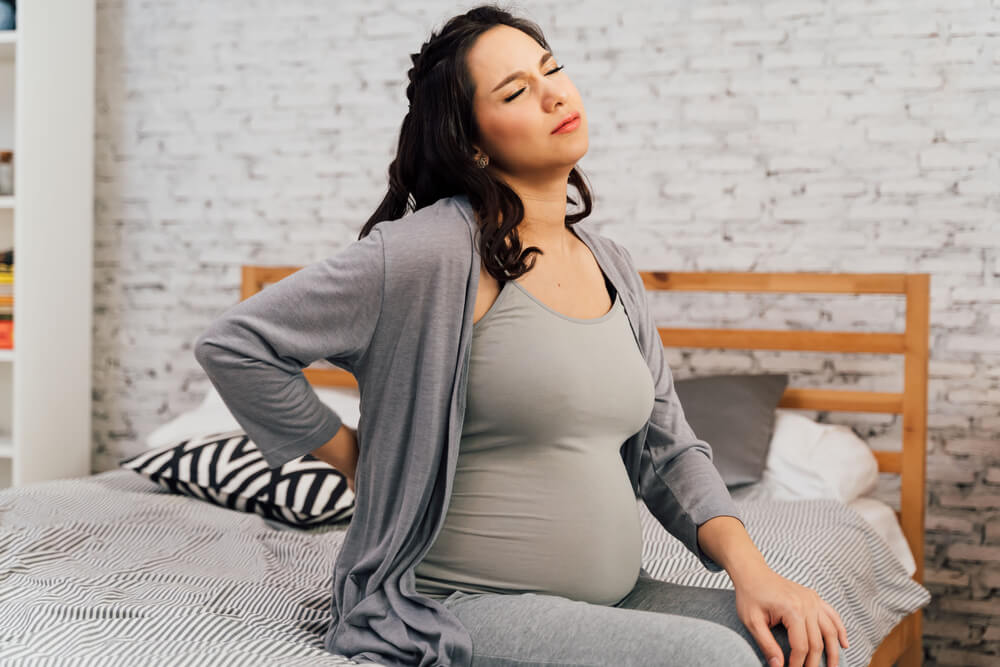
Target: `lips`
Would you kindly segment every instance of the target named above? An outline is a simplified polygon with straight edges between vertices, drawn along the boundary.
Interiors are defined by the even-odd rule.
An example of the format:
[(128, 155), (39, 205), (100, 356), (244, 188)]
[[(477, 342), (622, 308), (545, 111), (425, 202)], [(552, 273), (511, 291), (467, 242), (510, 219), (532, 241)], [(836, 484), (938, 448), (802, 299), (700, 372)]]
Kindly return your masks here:
[(577, 112), (573, 112), (568, 115), (560, 122), (558, 126), (553, 129), (552, 133), (556, 132), (564, 125), (580, 117), (580, 114)]

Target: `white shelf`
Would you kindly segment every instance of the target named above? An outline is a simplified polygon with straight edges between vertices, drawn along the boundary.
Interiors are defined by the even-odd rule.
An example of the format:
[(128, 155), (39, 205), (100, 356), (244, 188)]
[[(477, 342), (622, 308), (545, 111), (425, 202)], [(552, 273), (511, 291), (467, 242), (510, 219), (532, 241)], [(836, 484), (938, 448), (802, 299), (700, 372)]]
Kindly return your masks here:
[(14, 248), (17, 257), (15, 287), (17, 350), (0, 350), (0, 488), (21, 486), (41, 481), (89, 475), (93, 443), (91, 420), (93, 239), (96, 12), (94, 0), (52, 0), (18, 3), (16, 31), (0, 31), (0, 150), (14, 150), (14, 195), (0, 198), (0, 248)]
[[(5, 405), (0, 412), (4, 414), (6, 423), (5, 430), (0, 432), (0, 486), (7, 486), (12, 483), (14, 459), (15, 460), (13, 435), (10, 431), (12, 405)], [(0, 67), (12, 68), (16, 63), (17, 33), (12, 30), (0, 30)], [(13, 363), (15, 358), (15, 350), (3, 349), (0, 352), (0, 366), (3, 370), (4, 383), (11, 386), (1, 388), (0, 394), (4, 395), (6, 401), (11, 401)], [(15, 202), (13, 196), (0, 196), (0, 209), (8, 209), (13, 215)], [(12, 223), (15, 217), (10, 214), (9, 218)], [(12, 119), (5, 119), (5, 122), (12, 122)], [(13, 246), (12, 242), (7, 244)], [(9, 216), (0, 216), (4, 218)]]
[(0, 30), (0, 61), (11, 61), (15, 60), (17, 40), (16, 30)]

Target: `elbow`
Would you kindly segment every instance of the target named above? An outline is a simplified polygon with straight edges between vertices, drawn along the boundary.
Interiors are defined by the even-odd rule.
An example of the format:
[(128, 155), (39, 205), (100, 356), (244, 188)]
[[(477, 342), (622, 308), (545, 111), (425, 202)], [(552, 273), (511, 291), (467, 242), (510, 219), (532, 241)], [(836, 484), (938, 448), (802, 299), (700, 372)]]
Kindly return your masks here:
[(193, 351), (193, 355), (198, 364), (206, 371), (210, 362), (210, 351), (209, 346), (205, 339), (199, 338), (194, 344)]
[(193, 344), (193, 355), (198, 364), (211, 376), (226, 370), (245, 367), (249, 359), (255, 359), (247, 341), (240, 338), (238, 329), (230, 319), (219, 318), (212, 322), (196, 339)]
[(195, 341), (193, 345), (193, 354), (196, 360), (203, 369), (206, 369), (211, 362), (215, 353), (221, 348), (214, 342), (216, 340), (214, 326), (205, 330)]

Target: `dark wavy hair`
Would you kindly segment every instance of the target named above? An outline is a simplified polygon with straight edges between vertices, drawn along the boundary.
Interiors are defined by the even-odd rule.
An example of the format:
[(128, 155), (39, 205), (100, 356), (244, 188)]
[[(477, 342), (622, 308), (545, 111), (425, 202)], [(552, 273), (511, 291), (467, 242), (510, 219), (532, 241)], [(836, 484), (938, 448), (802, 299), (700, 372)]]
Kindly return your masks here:
[[(467, 67), (467, 53), (481, 34), (498, 25), (507, 25), (523, 31), (547, 50), (551, 50), (540, 28), (531, 21), (516, 17), (495, 3), (476, 7), (447, 21), (438, 33), (433, 32), (417, 54), (411, 54), (412, 64), (406, 93), (410, 106), (401, 126), (396, 156), (388, 167), (389, 189), (378, 208), (362, 228), (358, 239), (364, 238), (378, 222), (402, 218), (409, 209), (415, 211), (446, 197), (465, 193), (475, 212), (480, 232), (480, 251), (485, 269), (502, 284), (509, 279), (516, 279), (535, 265), (526, 261), (532, 253), (545, 254), (536, 245), (523, 249), (516, 229), (524, 216), (523, 201), (507, 184), (475, 164), (473, 144), (481, 135), (473, 113), (474, 82)], [(567, 228), (588, 216), (592, 209), (592, 195), (578, 167), (574, 166), (567, 180), (580, 194), (583, 209), (566, 215)], [(578, 204), (568, 195), (567, 204)]]

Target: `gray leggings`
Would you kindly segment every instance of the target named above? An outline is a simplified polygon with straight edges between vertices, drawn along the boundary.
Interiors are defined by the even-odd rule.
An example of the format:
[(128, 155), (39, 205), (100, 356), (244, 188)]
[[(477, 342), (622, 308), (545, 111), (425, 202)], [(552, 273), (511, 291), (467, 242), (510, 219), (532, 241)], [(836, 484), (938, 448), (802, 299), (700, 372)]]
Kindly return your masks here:
[[(524, 667), (530, 665), (584, 667), (647, 667), (670, 666), (697, 667), (758, 667), (766, 664), (763, 653), (737, 615), (734, 590), (686, 586), (657, 580), (642, 572), (631, 593), (614, 605), (605, 606), (548, 594), (473, 594), (456, 591), (442, 603), (458, 617), (473, 639), (473, 667)], [(787, 667), (790, 650), (786, 628), (780, 623), (770, 630), (783, 650)], [(825, 654), (820, 659), (820, 667), (827, 667)]]

